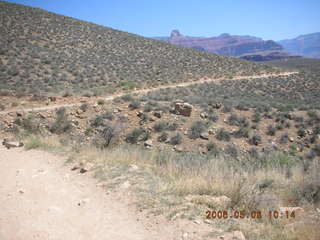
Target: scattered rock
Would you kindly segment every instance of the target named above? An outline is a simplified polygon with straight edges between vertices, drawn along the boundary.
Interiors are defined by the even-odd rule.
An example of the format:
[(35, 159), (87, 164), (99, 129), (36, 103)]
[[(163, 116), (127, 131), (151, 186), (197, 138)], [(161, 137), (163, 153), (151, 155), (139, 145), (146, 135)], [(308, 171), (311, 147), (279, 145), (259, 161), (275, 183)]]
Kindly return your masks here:
[(136, 115), (140, 118), (143, 117), (144, 114), (143, 111), (139, 111), (139, 113), (138, 111)]
[(130, 165), (130, 170), (131, 170), (135, 171), (139, 169), (139, 167), (137, 165), (133, 164)]
[(215, 109), (220, 109), (222, 107), (222, 103), (217, 103), (210, 105)]
[(189, 239), (189, 234), (186, 232), (182, 234), (182, 238), (180, 239), (185, 240)]
[(200, 138), (205, 140), (209, 140), (209, 134), (207, 133), (201, 133), (200, 136)]
[(2, 143), (2, 145), (4, 145), (7, 149), (19, 147), (23, 147), (25, 145), (21, 142), (9, 141), (8, 139), (4, 139)]
[(144, 142), (144, 146), (147, 147), (152, 147), (153, 145), (153, 144), (152, 140), (148, 140)]
[(25, 190), (21, 189), (20, 189), (17, 191), (21, 194), (24, 194), (25, 192)]
[(208, 114), (204, 112), (200, 114), (200, 117), (203, 118), (207, 118), (208, 116)]
[(208, 132), (210, 135), (214, 135), (215, 133), (216, 132), (212, 129), (209, 129)]
[(18, 117), (22, 117), (23, 115), (23, 113), (21, 112), (16, 112), (16, 116)]
[(52, 102), (56, 102), (57, 98), (58, 97), (52, 97), (54, 96), (50, 97), (49, 96), (49, 100)]
[(124, 189), (128, 189), (131, 185), (129, 181), (127, 181), (123, 183), (120, 187), (120, 188)]
[(163, 113), (160, 111), (155, 111), (153, 114), (155, 117), (160, 118), (162, 117)]
[(184, 150), (185, 149), (181, 146), (175, 146), (173, 149), (174, 151), (179, 152), (183, 152)]
[(191, 116), (192, 109), (192, 105), (191, 105), (188, 103), (186, 103), (176, 102), (174, 106), (174, 108), (175, 114), (184, 116), (189, 117)]
[(118, 113), (122, 111), (123, 110), (119, 108), (115, 108), (113, 111), (113, 113)]

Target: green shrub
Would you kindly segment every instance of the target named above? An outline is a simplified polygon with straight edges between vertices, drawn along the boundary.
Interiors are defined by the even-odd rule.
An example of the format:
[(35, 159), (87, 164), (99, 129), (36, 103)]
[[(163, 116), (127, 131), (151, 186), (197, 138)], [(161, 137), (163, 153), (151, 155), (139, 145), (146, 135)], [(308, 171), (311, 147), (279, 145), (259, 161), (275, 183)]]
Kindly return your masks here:
[(105, 104), (105, 100), (101, 99), (99, 99), (98, 101), (97, 99), (97, 104), (100, 105), (104, 105)]
[(133, 100), (129, 105), (128, 107), (132, 110), (139, 109), (140, 107), (141, 106), (139, 101), (137, 100)]
[(169, 125), (169, 122), (164, 120), (163, 120), (156, 122), (153, 127), (153, 129), (157, 132), (161, 132), (167, 130)]
[(54, 122), (52, 124), (49, 130), (53, 133), (60, 134), (65, 133), (71, 131), (72, 127), (72, 124), (70, 120), (68, 120), (68, 116), (64, 107), (60, 108), (56, 111), (56, 118)]
[(209, 142), (206, 146), (207, 149), (209, 154), (214, 156), (218, 156), (220, 152), (220, 150), (218, 146), (214, 143), (213, 142)]
[(270, 136), (274, 136), (277, 130), (273, 125), (268, 125), (266, 134)]
[(80, 107), (81, 110), (85, 112), (85, 110), (86, 112), (89, 106), (89, 104), (87, 103), (83, 103)]
[(253, 117), (252, 121), (256, 123), (260, 122), (261, 118), (261, 116), (260, 112), (256, 111), (253, 116)]
[(252, 145), (259, 145), (262, 141), (262, 140), (261, 136), (255, 135), (254, 135), (249, 139), (249, 143)]
[(189, 130), (188, 134), (189, 138), (194, 139), (195, 139), (199, 138), (202, 133), (207, 129), (207, 125), (206, 122), (199, 120), (194, 122), (193, 122)]
[(157, 140), (160, 142), (165, 142), (168, 138), (168, 133), (166, 132), (162, 132), (161, 135), (158, 136)]
[(233, 135), (238, 138), (245, 137), (243, 138), (247, 138), (249, 137), (250, 129), (246, 127), (240, 127)]
[(171, 136), (170, 143), (170, 144), (174, 145), (178, 145), (181, 144), (182, 140), (182, 137), (180, 133), (177, 133), (177, 134), (172, 137)]
[(234, 158), (237, 158), (238, 156), (238, 151), (237, 147), (233, 144), (229, 144), (225, 149), (225, 153), (229, 155)]
[(226, 142), (230, 141), (231, 137), (229, 132), (223, 128), (222, 128), (218, 130), (216, 136), (217, 139), (221, 141), (228, 141)]
[(137, 142), (142, 140), (146, 140), (149, 136), (148, 132), (145, 129), (141, 128), (136, 128), (131, 131), (131, 132), (127, 134), (126, 139), (125, 137), (126, 142), (133, 144), (137, 143)]

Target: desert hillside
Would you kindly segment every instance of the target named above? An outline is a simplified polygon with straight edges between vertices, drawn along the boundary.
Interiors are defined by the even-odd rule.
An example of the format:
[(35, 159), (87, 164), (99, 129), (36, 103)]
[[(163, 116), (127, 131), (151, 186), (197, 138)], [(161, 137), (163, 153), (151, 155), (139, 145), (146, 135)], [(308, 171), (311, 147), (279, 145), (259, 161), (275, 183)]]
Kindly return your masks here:
[(196, 80), (204, 76), (213, 77), (240, 75), (248, 75), (272, 71), (272, 67), (255, 64), (240, 60), (180, 47), (154, 40), (149, 39), (79, 20), (48, 12), (43, 10), (5, 2), (0, 2), (0, 29), (1, 37), (0, 60), (1, 64), (0, 75), (1, 88), (17, 92), (21, 95), (25, 93), (31, 94), (38, 93), (69, 91), (80, 92), (84, 90), (88, 94), (100, 92), (114, 92), (122, 88), (140, 88), (189, 80)]

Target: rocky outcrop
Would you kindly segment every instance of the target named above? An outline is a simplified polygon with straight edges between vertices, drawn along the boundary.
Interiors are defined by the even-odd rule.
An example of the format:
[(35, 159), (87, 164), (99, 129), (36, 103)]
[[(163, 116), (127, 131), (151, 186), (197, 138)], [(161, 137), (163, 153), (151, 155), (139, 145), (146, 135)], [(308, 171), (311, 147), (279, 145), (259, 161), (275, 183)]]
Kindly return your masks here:
[(284, 51), (284, 48), (279, 44), (271, 40), (265, 41), (260, 38), (249, 36), (244, 36), (232, 35), (225, 33), (217, 37), (191, 37), (182, 35), (178, 30), (173, 30), (170, 37), (159, 37), (154, 39), (156, 39), (164, 41), (181, 46), (195, 49), (201, 51), (206, 51), (223, 55), (227, 56), (231, 56), (238, 57), (245, 55), (251, 55), (257, 53), (261, 54), (265, 52), (279, 52)]
[(186, 103), (182, 101), (179, 100), (174, 103), (174, 112), (178, 115), (187, 116), (185, 117), (190, 117), (191, 115), (192, 109), (192, 105), (191, 105), (188, 103)]

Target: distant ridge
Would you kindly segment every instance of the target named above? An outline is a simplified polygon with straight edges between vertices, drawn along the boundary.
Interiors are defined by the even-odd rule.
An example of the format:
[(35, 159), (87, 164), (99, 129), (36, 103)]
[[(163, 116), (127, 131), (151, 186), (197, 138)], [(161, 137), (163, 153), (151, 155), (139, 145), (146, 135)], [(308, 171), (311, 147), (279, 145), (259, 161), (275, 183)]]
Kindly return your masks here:
[[(289, 53), (285, 52), (283, 47), (279, 44), (271, 40), (265, 41), (260, 38), (248, 35), (241, 36), (224, 33), (216, 37), (211, 37), (207, 38), (203, 37), (191, 37), (182, 35), (178, 30), (173, 30), (170, 37), (153, 37), (155, 39), (168, 42), (177, 45), (195, 49), (197, 50), (210, 52), (219, 54), (227, 56), (240, 57), (251, 56), (261, 56), (268, 55), (271, 59), (273, 55), (281, 59), (281, 56), (286, 57), (290, 55)], [(250, 57), (247, 59), (251, 60)]]
[(38, 9), (0, 1), (0, 67), (0, 79), (1, 89), (7, 89), (17, 92), (27, 93), (40, 92), (60, 92), (68, 89), (75, 92), (105, 90), (113, 93), (127, 87), (148, 87), (177, 82), (196, 80), (205, 76), (213, 78), (236, 75), (250, 75), (274, 71), (271, 67), (241, 60), (193, 50), (146, 38), (79, 20)]
[(316, 33), (301, 35), (293, 39), (289, 39), (280, 41), (277, 42), (280, 44), (289, 52), (293, 54), (300, 55), (309, 58), (320, 58), (320, 32), (316, 32)]

